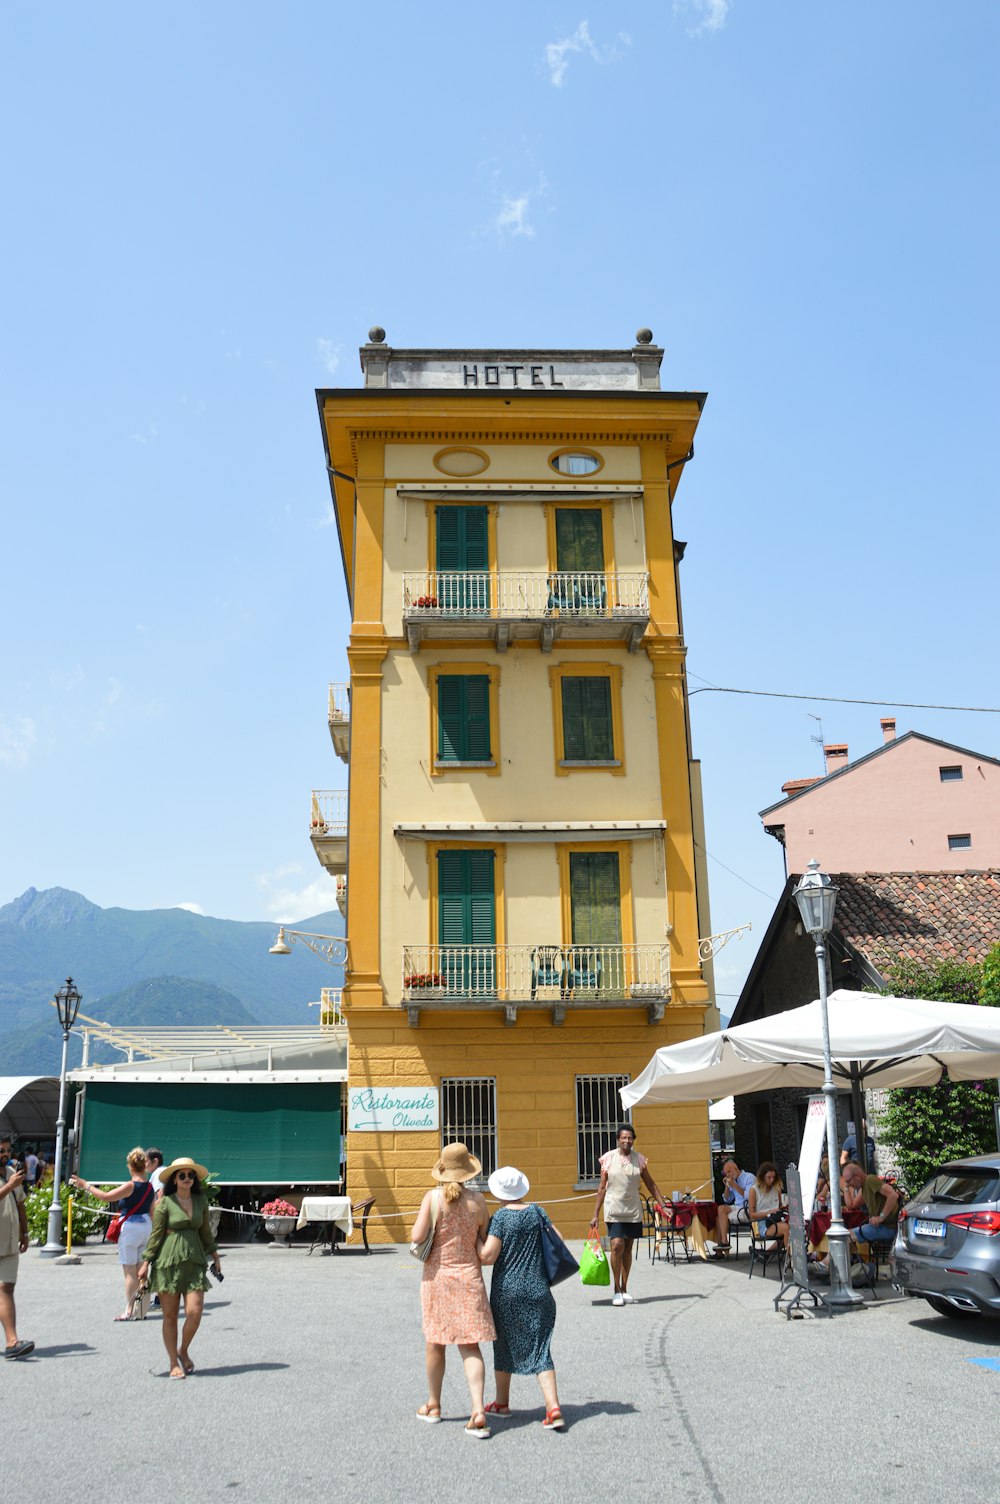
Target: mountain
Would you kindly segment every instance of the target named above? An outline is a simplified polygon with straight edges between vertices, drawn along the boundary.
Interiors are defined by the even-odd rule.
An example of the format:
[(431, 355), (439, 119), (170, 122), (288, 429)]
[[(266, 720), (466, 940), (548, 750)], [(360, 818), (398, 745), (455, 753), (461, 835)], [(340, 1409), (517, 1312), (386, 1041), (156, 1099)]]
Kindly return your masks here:
[[(100, 1021), (120, 1026), (171, 1025), (181, 1027), (224, 1023), (232, 1026), (249, 1025), (257, 1022), (236, 997), (214, 984), (173, 977), (163, 977), (149, 980), (110, 995), (100, 1000)], [(47, 1018), (5, 1035), (3, 1042), (3, 1073), (12, 1075), (58, 1074), (61, 1060), (61, 1032)], [(89, 1054), (89, 1063), (98, 1064), (123, 1061), (122, 1052), (107, 1044), (92, 1039)], [(82, 1038), (75, 1029), (70, 1039), (68, 1061), (70, 1068), (81, 1064)]]
[[(59, 888), (40, 891), (31, 888), (0, 909), (0, 1074), (14, 1074), (7, 1057), (14, 1036), (35, 1027), (58, 1038), (58, 1024), (49, 1000), (68, 975), (82, 993), (81, 1013), (106, 1021), (169, 1022), (169, 1017), (142, 1015), (111, 1019), (104, 1004), (127, 993), (132, 1000), (122, 1007), (140, 1006), (141, 987), (176, 980), (201, 983), (221, 991), (221, 997), (207, 990), (200, 995), (209, 1013), (191, 1022), (239, 1022), (237, 1014), (227, 1012), (235, 1003), (251, 1020), (269, 1023), (305, 1023), (316, 1017), (306, 1006), (319, 998), (320, 988), (342, 985), (342, 967), (329, 965), (300, 943), (286, 959), (268, 955), (278, 927), (272, 922), (238, 922), (202, 916), (180, 909), (134, 911), (120, 908), (102, 909), (77, 893)], [(295, 927), (319, 934), (343, 936), (345, 924), (335, 910), (298, 921)], [(168, 991), (156, 990), (148, 1001), (151, 1008), (168, 1011), (173, 1005)], [(194, 1005), (187, 992), (177, 1006)]]

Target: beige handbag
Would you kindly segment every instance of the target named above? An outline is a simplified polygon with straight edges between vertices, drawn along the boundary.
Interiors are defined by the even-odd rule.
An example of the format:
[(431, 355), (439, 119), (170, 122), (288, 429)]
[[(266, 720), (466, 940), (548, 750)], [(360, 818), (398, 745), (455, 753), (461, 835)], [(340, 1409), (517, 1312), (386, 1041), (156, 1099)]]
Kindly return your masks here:
[(425, 1262), (429, 1256), (435, 1236), (437, 1215), (439, 1190), (435, 1188), (431, 1202), (431, 1222), (429, 1230), (425, 1237), (419, 1242), (411, 1242), (409, 1246), (410, 1253), (421, 1262)]

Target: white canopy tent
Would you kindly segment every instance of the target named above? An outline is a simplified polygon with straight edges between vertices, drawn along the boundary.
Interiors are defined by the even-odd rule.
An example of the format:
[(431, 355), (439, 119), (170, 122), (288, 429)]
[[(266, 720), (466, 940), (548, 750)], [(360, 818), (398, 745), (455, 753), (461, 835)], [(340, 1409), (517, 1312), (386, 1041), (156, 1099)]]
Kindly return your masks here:
[(47, 1077), (0, 1077), (0, 1130), (16, 1137), (31, 1139), (49, 1139), (54, 1137), (58, 1112), (59, 1078)]
[[(960, 1081), (1000, 1076), (1000, 1009), (860, 993), (841, 989), (831, 993), (828, 1001), (834, 1080), (844, 1088), (931, 1086), (947, 1076)], [(821, 1088), (823, 1080), (823, 1041), (820, 1003), (815, 1001), (805, 1006), (658, 1050), (644, 1071), (619, 1093), (624, 1106), (718, 1099), (722, 1095), (789, 1087)]]

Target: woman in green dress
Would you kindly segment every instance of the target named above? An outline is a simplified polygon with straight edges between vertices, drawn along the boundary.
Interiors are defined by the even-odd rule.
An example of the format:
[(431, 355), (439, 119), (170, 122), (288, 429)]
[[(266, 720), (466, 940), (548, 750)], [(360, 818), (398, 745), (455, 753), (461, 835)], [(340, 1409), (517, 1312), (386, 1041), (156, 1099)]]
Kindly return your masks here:
[[(172, 1379), (183, 1379), (195, 1370), (188, 1350), (202, 1320), (204, 1293), (209, 1287), (205, 1266), (210, 1258), (216, 1275), (220, 1274), (219, 1256), (210, 1225), (209, 1202), (201, 1187), (210, 1172), (190, 1158), (182, 1157), (161, 1171), (162, 1198), (155, 1207), (152, 1232), (143, 1252), (143, 1261), (138, 1271), (140, 1280), (148, 1274), (149, 1287), (159, 1294), (162, 1311), (162, 1331)], [(178, 1344), (178, 1321), (181, 1298), (185, 1306), (184, 1327)]]

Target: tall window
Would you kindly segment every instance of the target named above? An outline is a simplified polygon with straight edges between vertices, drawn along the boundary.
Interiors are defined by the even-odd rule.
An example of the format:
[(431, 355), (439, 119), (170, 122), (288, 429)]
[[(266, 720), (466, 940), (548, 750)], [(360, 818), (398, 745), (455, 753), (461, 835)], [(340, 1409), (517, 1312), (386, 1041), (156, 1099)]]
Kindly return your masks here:
[(610, 678), (593, 676), (577, 677), (567, 675), (561, 679), (563, 722), (563, 760), (572, 763), (610, 762), (615, 759)]
[(487, 849), (444, 849), (437, 852), (439, 969), (449, 994), (471, 998), (495, 996), (497, 987), (496, 966), (496, 928), (495, 851)]
[(436, 569), (439, 573), (437, 592), (441, 609), (463, 615), (488, 613), (490, 609), (488, 522), (488, 510), (486, 506), (443, 505), (436, 508)]
[(443, 1078), (441, 1084), (442, 1118), (442, 1146), (450, 1142), (463, 1142), (482, 1163), (482, 1180), (478, 1179), (471, 1184), (482, 1184), (497, 1166), (496, 1078)]
[(574, 944), (620, 945), (622, 941), (621, 885), (619, 856), (616, 851), (570, 852), (569, 861), (571, 923), (572, 930), (571, 939)]
[(604, 571), (603, 515), (599, 508), (570, 508), (558, 507), (555, 513), (556, 545), (556, 568), (561, 572)]
[(622, 1123), (631, 1121), (630, 1112), (623, 1109), (618, 1093), (630, 1080), (629, 1075), (582, 1075), (576, 1077), (576, 1112), (578, 1155), (578, 1182), (585, 1184), (600, 1181), (600, 1157), (616, 1144), (616, 1128)]
[(443, 763), (487, 763), (492, 761), (490, 725), (490, 681), (488, 675), (440, 674), (437, 681), (438, 729), (437, 760)]

